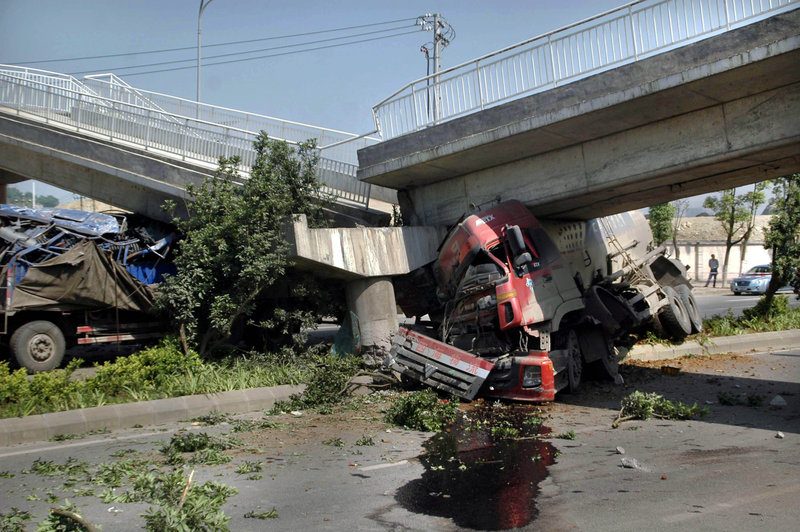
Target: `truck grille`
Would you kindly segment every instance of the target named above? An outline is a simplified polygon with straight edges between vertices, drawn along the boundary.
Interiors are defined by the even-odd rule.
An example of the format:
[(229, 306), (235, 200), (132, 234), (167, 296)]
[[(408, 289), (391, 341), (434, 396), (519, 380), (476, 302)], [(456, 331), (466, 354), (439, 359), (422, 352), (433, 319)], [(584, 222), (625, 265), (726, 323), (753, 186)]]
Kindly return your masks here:
[(473, 400), (492, 369), (493, 364), (472, 354), (426, 336), (400, 327), (393, 341), (389, 357), (384, 364), (411, 378), (431, 387), (445, 391), (468, 400)]

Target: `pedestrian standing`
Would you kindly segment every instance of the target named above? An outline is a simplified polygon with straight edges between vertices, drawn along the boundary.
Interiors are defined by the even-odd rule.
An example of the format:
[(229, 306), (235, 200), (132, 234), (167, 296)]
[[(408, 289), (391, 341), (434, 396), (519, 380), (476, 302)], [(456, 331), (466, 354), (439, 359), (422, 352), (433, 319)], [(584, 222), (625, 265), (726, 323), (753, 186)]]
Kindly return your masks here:
[(712, 254), (710, 259), (708, 263), (709, 267), (709, 274), (706, 284), (705, 282), (705, 287), (708, 287), (713, 280), (713, 287), (716, 287), (716, 282), (719, 264), (718, 260), (716, 259), (714, 254)]

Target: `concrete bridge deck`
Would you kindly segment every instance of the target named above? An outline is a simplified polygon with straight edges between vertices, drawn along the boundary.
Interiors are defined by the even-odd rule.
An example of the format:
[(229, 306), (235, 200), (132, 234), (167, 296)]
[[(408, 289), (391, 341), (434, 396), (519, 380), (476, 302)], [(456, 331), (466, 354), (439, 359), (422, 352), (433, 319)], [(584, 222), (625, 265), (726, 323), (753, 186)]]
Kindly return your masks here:
[(415, 224), (444, 224), (453, 222), (473, 205), (510, 198), (520, 199), (542, 217), (591, 218), (800, 172), (800, 8), (557, 88), (359, 150), (359, 178), (368, 182), (398, 189), (404, 218)]

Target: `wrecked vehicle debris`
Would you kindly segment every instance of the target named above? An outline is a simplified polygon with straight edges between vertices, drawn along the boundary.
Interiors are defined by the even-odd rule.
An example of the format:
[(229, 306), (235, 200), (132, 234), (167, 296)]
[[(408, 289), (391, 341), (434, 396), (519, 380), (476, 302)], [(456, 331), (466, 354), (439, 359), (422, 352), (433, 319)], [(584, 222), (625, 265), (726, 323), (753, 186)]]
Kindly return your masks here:
[[(618, 381), (617, 354), (631, 345), (631, 336), (653, 330), (668, 338), (681, 339), (700, 328), (701, 320), (683, 264), (665, 256), (665, 246), (655, 247), (649, 226), (641, 212), (631, 212), (585, 221), (539, 220), (519, 201), (509, 201), (464, 218), (453, 227), (441, 245), (437, 260), (394, 281), (398, 303), (407, 316), (417, 316), (418, 327), (400, 328), (385, 364), (405, 377), (468, 399), (479, 395), (526, 401), (551, 401), (560, 390), (578, 390), (585, 366)], [(427, 328), (419, 319), (426, 314), (430, 317)]]
[(2, 204), (0, 208), (0, 265), (2, 269), (2, 318), (0, 337), (18, 364), (30, 371), (44, 371), (59, 367), (66, 349), (74, 345), (139, 340), (158, 337), (163, 334), (162, 325), (147, 314), (151, 307), (154, 294), (151, 285), (160, 281), (163, 274), (174, 272), (174, 266), (168, 258), (174, 235), (163, 225), (136, 215), (114, 215), (66, 209), (38, 209)]

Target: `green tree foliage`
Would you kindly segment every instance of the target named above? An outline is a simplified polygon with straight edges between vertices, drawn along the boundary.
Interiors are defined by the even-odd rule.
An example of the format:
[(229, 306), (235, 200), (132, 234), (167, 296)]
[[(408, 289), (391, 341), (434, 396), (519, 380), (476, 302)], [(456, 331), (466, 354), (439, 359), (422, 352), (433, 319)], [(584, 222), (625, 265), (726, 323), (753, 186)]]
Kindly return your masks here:
[(663, 203), (657, 205), (651, 206), (649, 210), (649, 223), (652, 231), (655, 244), (660, 245), (672, 237), (673, 231), (673, 218), (675, 214), (675, 207), (670, 203)]
[(736, 245), (743, 242), (746, 244), (752, 233), (755, 223), (755, 217), (758, 207), (765, 202), (764, 190), (767, 184), (761, 183), (756, 185), (753, 191), (743, 194), (739, 193), (736, 188), (730, 189), (722, 192), (717, 196), (710, 196), (706, 198), (703, 205), (713, 211), (715, 217), (720, 223), (726, 235), (726, 249), (723, 261), (722, 274), (722, 281), (724, 285), (727, 281), (727, 275), (731, 248)]
[[(800, 267), (800, 174), (793, 175), (776, 179), (773, 184), (775, 199), (776, 212), (770, 222), (765, 241), (765, 247), (772, 250), (772, 276), (763, 303), (763, 314), (770, 312), (774, 295), (778, 289), (790, 283), (797, 284), (796, 268)], [(796, 291), (800, 286), (795, 286)]]
[[(7, 201), (10, 204), (32, 207), (32, 192), (27, 192), (23, 193), (18, 189), (14, 187), (7, 187)], [(48, 208), (56, 207), (59, 203), (59, 199), (51, 195), (37, 195), (36, 200), (37, 205)]]
[(175, 221), (184, 237), (179, 245), (176, 263), (178, 274), (165, 280), (157, 306), (166, 310), (176, 325), (184, 328), (188, 340), (196, 344), (201, 355), (229, 339), (236, 328), (249, 320), (270, 328), (277, 334), (297, 331), (301, 323), (313, 322), (317, 315), (311, 310), (297, 307), (269, 306), (264, 297), (282, 295), (289, 301), (311, 294), (297, 292), (312, 291), (301, 280), (286, 284), (289, 246), (284, 230), (292, 215), (305, 214), (311, 226), (323, 223), (323, 207), (329, 202), (316, 178), (315, 168), (318, 158), (313, 140), (291, 148), (286, 142), (270, 140), (263, 131), (254, 142), (257, 156), (249, 178), (242, 179), (237, 172), (238, 158), (222, 159), (215, 174), (198, 187), (186, 187), (190, 196), (187, 219)]
[(9, 186), (7, 189), (7, 200), (9, 204), (19, 205), (26, 206), (31, 206), (32, 202), (32, 196), (30, 192), (23, 193), (18, 189), (14, 187)]
[(41, 205), (42, 207), (49, 208), (54, 208), (59, 204), (59, 200), (55, 196), (49, 195), (45, 195), (43, 196), (37, 196), (36, 201), (37, 199), (37, 205)]

